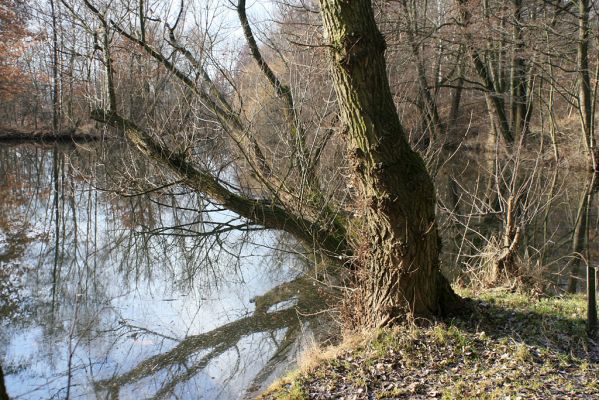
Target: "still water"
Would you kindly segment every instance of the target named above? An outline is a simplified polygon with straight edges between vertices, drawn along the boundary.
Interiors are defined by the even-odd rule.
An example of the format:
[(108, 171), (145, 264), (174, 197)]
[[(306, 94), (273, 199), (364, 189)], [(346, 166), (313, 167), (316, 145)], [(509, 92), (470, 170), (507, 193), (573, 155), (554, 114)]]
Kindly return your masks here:
[(251, 229), (221, 229), (241, 223), (235, 216), (211, 206), (176, 185), (143, 195), (131, 196), (135, 189), (126, 193), (124, 181), (140, 182), (138, 192), (160, 172), (136, 160), (118, 145), (48, 146), (4, 144), (0, 150), (0, 358), (10, 396), (17, 399), (140, 399), (144, 398), (213, 399), (242, 399), (285, 370), (301, 346), (299, 339), (310, 329), (310, 320), (304, 317), (315, 309), (318, 303), (301, 277), (302, 261), (284, 253), (273, 253), (272, 247), (282, 239), (271, 232)]

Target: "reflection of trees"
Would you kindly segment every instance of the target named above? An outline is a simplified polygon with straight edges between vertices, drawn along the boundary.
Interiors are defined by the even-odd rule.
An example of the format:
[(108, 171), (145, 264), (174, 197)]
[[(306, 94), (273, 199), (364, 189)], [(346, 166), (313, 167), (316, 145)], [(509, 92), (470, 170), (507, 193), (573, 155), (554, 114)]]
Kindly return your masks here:
[[(160, 333), (124, 324), (117, 330), (112, 329), (115, 316), (119, 313), (111, 301), (143, 282), (164, 282), (173, 292), (202, 290), (202, 297), (207, 296), (206, 288), (214, 289), (220, 282), (241, 279), (251, 261), (244, 261), (244, 257), (262, 257), (278, 238), (267, 231), (252, 237), (253, 226), (245, 224), (240, 233), (238, 218), (183, 191), (176, 185), (147, 193), (121, 197), (108, 190), (121, 179), (111, 170), (118, 161), (117, 151), (111, 151), (112, 158), (97, 167), (94, 152), (60, 145), (47, 147), (26, 146), (0, 149), (0, 195), (9, 200), (0, 203), (0, 218), (17, 222), (14, 226), (19, 235), (9, 238), (13, 248), (10, 252), (20, 264), (36, 266), (25, 275), (27, 284), (35, 295), (31, 298), (34, 321), (26, 321), (28, 326), (42, 327), (44, 340), (36, 359), (47, 359), (55, 368), (58, 363), (65, 374), (43, 390), (58, 392), (77, 387), (83, 373), (80, 354), (108, 338), (120, 347), (133, 334), (160, 337)], [(227, 365), (229, 380), (222, 386), (228, 388), (232, 381), (251, 379), (254, 386), (267, 379), (294, 349), (300, 325), (296, 309), (311, 311), (318, 300), (310, 297), (314, 290), (304, 279), (298, 279), (273, 289), (254, 299), (255, 310), (252, 314), (203, 334), (184, 338), (169, 352), (152, 356), (122, 375), (96, 383), (95, 389), (118, 395), (123, 386), (149, 378), (158, 381), (155, 397), (167, 397), (184, 385), (186, 389), (208, 369), (238, 354), (237, 365)], [(294, 263), (283, 253), (267, 265), (260, 264), (260, 273), (269, 276), (267, 268)], [(256, 360), (243, 351), (242, 345), (248, 342), (262, 347)], [(280, 282), (290, 269), (284, 266), (276, 280)], [(260, 358), (261, 371), (252, 370)], [(274, 276), (264, 280), (271, 288)], [(140, 165), (139, 170), (145, 175), (149, 172)], [(20, 239), (34, 241), (32, 247)], [(86, 384), (75, 390), (88, 390)], [(293, 302), (294, 308), (282, 308)]]
[(30, 196), (36, 190), (28, 185), (28, 177), (35, 173), (35, 168), (22, 169), (17, 173), (13, 173), (14, 166), (23, 163), (20, 156), (8, 146), (3, 146), (0, 152), (0, 319), (15, 319), (21, 317), (26, 305), (26, 300), (22, 298), (20, 278), (26, 273), (26, 267), (20, 262), (31, 242), (36, 239), (29, 230), (30, 226), (22, 211), (27, 207)]
[[(171, 350), (148, 358), (127, 372), (109, 379), (96, 382), (96, 389), (108, 391), (112, 399), (118, 399), (120, 390), (124, 386), (167, 371), (172, 374), (153, 395), (157, 399), (164, 398), (173, 393), (176, 386), (191, 379), (208, 366), (210, 362), (216, 359), (227, 351), (235, 348), (238, 342), (244, 338), (257, 333), (267, 333), (273, 340), (277, 331), (285, 330), (284, 336), (276, 345), (277, 349), (267, 362), (256, 374), (250, 386), (251, 390), (267, 379), (277, 365), (285, 359), (293, 347), (301, 327), (298, 310), (306, 312), (315, 310), (322, 307), (322, 299), (314, 295), (315, 290), (306, 277), (297, 279), (279, 286), (254, 299), (256, 308), (253, 314), (221, 326), (208, 332), (187, 337)], [(292, 300), (298, 301), (295, 306), (276, 311), (268, 312), (273, 306)], [(190, 366), (188, 361), (196, 354), (204, 354)]]
[(9, 398), (6, 389), (4, 381), (4, 376), (1, 365), (0, 368), (0, 400), (8, 400)]

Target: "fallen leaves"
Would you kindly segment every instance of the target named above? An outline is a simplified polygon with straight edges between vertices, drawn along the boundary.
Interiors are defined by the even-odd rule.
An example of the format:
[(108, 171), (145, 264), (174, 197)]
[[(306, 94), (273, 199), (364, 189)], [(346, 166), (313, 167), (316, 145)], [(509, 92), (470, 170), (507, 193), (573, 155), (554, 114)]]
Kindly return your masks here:
[[(599, 386), (596, 382), (599, 375), (599, 350), (594, 342), (578, 346), (582, 338), (577, 336), (579, 320), (566, 320), (560, 315), (552, 315), (548, 304), (543, 304), (544, 314), (516, 307), (512, 309), (481, 302), (481, 312), (468, 320), (453, 320), (448, 326), (442, 323), (428, 328), (406, 327), (406, 331), (395, 329), (381, 335), (377, 340), (362, 348), (341, 354), (335, 359), (322, 365), (298, 381), (309, 399), (472, 399), (584, 399), (599, 398)], [(287, 398), (284, 392), (266, 398)]]

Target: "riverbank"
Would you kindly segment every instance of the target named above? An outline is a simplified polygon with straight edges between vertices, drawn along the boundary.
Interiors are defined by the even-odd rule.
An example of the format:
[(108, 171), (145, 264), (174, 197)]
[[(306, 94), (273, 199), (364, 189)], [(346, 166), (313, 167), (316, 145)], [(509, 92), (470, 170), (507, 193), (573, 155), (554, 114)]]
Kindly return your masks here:
[(102, 135), (94, 130), (84, 129), (69, 129), (62, 131), (54, 132), (50, 129), (31, 129), (31, 130), (0, 127), (0, 142), (74, 142), (94, 141), (102, 139)]
[(585, 302), (582, 296), (534, 299), (522, 294), (516, 294), (505, 291), (494, 291), (476, 295), (470, 291), (461, 294), (473, 297), (473, 311), (469, 316), (437, 323), (429, 327), (404, 326), (349, 338), (339, 347), (311, 352), (303, 357), (299, 369), (275, 383), (259, 398), (266, 399), (497, 399), (582, 399), (599, 398), (599, 347), (597, 343), (586, 338), (584, 318)]

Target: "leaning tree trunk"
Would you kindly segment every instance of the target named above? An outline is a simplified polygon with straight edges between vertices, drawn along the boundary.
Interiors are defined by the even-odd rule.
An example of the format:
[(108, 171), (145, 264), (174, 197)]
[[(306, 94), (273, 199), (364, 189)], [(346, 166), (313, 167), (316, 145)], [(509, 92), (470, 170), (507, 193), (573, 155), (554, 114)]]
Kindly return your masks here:
[[(509, 146), (514, 143), (514, 134), (511, 130), (506, 113), (504, 100), (501, 94), (501, 80), (494, 76), (492, 70), (486, 63), (482, 54), (477, 49), (475, 45), (477, 40), (469, 30), (469, 26), (471, 22), (471, 13), (470, 8), (477, 7), (468, 0), (456, 0), (459, 12), (460, 25), (464, 35), (466, 43), (475, 71), (481, 80), (485, 90), (485, 98), (489, 109), (497, 123), (496, 128), (505, 140), (505, 144)], [(499, 73), (502, 68), (498, 68)]]
[(370, 0), (320, 0), (326, 37), (332, 49), (332, 71), (343, 122), (347, 125), (347, 144), (353, 167), (353, 176), (361, 198), (353, 243), (358, 266), (365, 275), (360, 281), (364, 311), (368, 313), (362, 323), (373, 325), (387, 325), (410, 313), (416, 317), (430, 317), (442, 314), (457, 303), (458, 298), (439, 269), (440, 243), (435, 220), (435, 193), (433, 183), (420, 156), (411, 149), (397, 113), (389, 87), (384, 56), (386, 44), (376, 25)]

